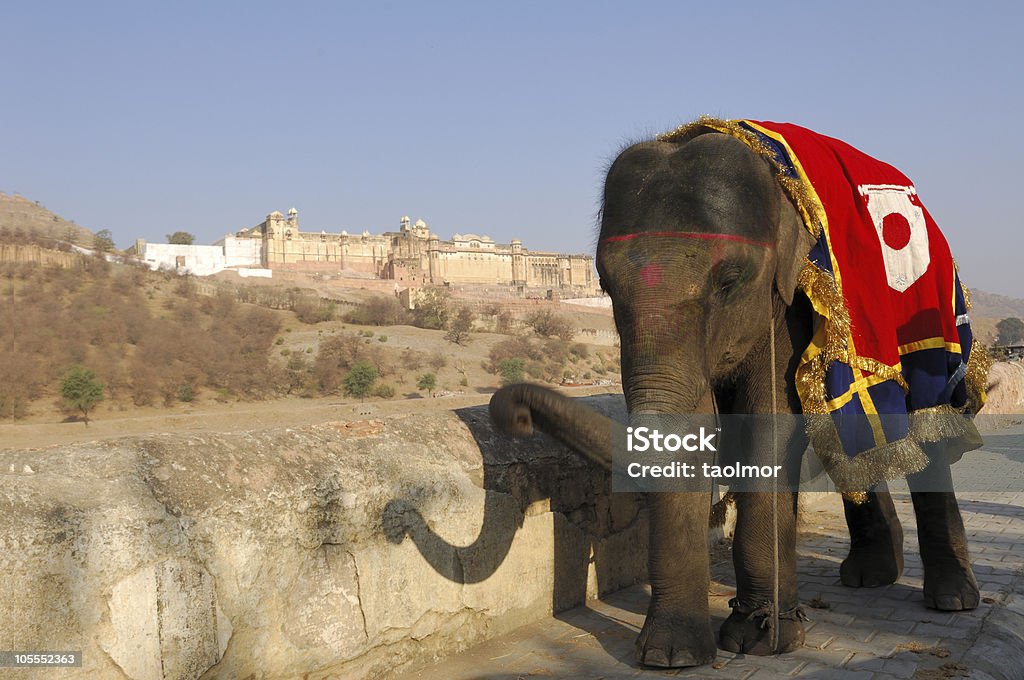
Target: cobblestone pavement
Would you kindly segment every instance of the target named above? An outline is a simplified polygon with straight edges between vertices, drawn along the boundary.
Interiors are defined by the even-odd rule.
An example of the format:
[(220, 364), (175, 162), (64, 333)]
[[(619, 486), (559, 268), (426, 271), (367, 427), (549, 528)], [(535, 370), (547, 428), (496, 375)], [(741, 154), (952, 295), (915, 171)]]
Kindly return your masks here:
[[(732, 680), (791, 678), (867, 680), (970, 678), (977, 680), (1024, 680), (1024, 427), (1018, 426), (986, 438), (985, 450), (971, 453), (953, 468), (975, 570), (983, 601), (975, 611), (952, 613), (926, 609), (921, 593), (923, 575), (910, 496), (894, 484), (891, 488), (905, 533), (905, 572), (897, 584), (873, 589), (854, 589), (842, 587), (837, 574), (849, 544), (839, 495), (829, 494), (804, 513), (798, 549), (801, 597), (809, 617), (805, 646), (789, 655), (758, 657), (720, 652), (714, 664), (700, 668), (664, 670), (641, 668), (634, 659), (634, 643), (650, 597), (647, 586), (636, 586), (485, 643), (434, 665), (403, 676), (403, 680), (523, 680), (535, 678), (572, 678), (608, 680), (669, 677)], [(728, 614), (727, 600), (735, 593), (731, 563), (722, 559), (713, 564), (710, 598), (713, 629), (717, 629)]]

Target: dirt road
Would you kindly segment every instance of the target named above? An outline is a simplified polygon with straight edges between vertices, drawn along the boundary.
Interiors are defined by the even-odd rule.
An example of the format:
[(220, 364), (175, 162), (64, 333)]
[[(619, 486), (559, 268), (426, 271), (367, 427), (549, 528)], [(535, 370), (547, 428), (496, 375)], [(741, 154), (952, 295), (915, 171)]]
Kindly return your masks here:
[[(401, 414), (454, 409), (484, 404), (490, 400), (491, 392), (471, 392), (465, 394), (428, 398), (360, 402), (333, 397), (307, 399), (294, 397), (268, 401), (220, 404), (211, 402), (196, 406), (185, 405), (168, 409), (135, 409), (120, 417), (115, 413), (100, 415), (87, 426), (80, 422), (67, 423), (39, 421), (0, 425), (0, 449), (38, 448), (151, 433), (218, 432), (222, 433), (308, 425), (327, 421), (354, 420)], [(614, 387), (575, 387), (562, 390), (573, 397), (614, 392)]]

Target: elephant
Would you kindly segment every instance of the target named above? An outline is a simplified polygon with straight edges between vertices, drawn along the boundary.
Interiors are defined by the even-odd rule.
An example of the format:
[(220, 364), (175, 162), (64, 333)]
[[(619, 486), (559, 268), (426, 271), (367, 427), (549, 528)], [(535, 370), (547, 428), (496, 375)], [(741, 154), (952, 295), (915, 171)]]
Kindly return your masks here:
[[(680, 139), (644, 141), (625, 148), (610, 165), (605, 181), (596, 263), (602, 289), (608, 294), (620, 339), (622, 387), (630, 415), (732, 413), (741, 414), (802, 413), (794, 376), (801, 354), (812, 339), (814, 314), (810, 302), (797, 285), (802, 266), (813, 242), (797, 209), (781, 187), (768, 161), (731, 135), (709, 130)], [(652, 667), (686, 667), (710, 663), (720, 649), (762, 656), (792, 651), (804, 643), (804, 628), (797, 587), (795, 538), (798, 495), (793, 490), (808, 441), (803, 428), (783, 423), (775, 436), (783, 451), (780, 493), (761, 491), (736, 494), (738, 516), (732, 549), (738, 593), (716, 639), (710, 626), (708, 599), (709, 568), (706, 541), (711, 489), (688, 493), (648, 492), (650, 603), (636, 646), (638, 662)], [(922, 471), (908, 476), (924, 565), (924, 599), (927, 606), (948, 612), (978, 607), (979, 590), (972, 572), (963, 522), (951, 487), (949, 463), (938, 456)], [(612, 466), (612, 424), (571, 399), (538, 385), (523, 383), (503, 387), (492, 397), (490, 411), (497, 430), (524, 437), (537, 427), (600, 466)], [(855, 588), (895, 583), (903, 570), (903, 534), (891, 496), (882, 480), (858, 502), (844, 496), (844, 509), (851, 537), (849, 553), (839, 568), (842, 584)], [(745, 458), (759, 465), (769, 459), (768, 433), (756, 432)], [(946, 483), (950, 491), (934, 492), (935, 483)]]

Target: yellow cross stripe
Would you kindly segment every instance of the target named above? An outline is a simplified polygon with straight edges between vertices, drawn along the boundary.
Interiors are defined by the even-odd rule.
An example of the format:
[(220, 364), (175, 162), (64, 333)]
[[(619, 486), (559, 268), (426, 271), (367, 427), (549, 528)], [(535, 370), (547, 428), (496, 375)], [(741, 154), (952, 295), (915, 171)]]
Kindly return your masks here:
[(898, 354), (903, 355), (922, 350), (930, 349), (945, 348), (947, 351), (955, 353), (962, 353), (961, 346), (959, 343), (953, 343), (945, 341), (943, 337), (934, 337), (928, 339), (905, 344), (898, 347)]
[[(851, 383), (845, 393), (827, 402), (827, 406), (830, 412), (839, 409), (851, 400), (854, 393), (866, 393), (867, 388), (874, 385), (886, 382), (886, 378), (872, 374)], [(864, 403), (862, 398), (862, 404), (867, 408), (873, 408), (873, 403), (869, 406)]]

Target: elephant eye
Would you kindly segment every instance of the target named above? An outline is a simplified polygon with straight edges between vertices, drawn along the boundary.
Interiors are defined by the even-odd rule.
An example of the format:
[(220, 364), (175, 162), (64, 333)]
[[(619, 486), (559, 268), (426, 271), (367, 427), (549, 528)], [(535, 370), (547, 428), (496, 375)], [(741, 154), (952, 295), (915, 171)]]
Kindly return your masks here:
[(715, 291), (720, 295), (727, 297), (737, 291), (746, 281), (748, 277), (746, 268), (741, 264), (733, 262), (727, 262), (722, 264), (715, 269), (713, 280)]

